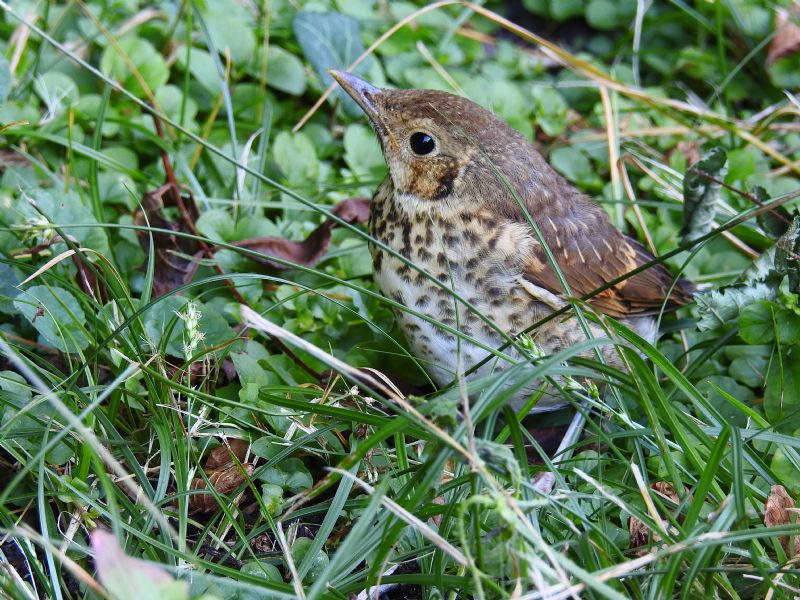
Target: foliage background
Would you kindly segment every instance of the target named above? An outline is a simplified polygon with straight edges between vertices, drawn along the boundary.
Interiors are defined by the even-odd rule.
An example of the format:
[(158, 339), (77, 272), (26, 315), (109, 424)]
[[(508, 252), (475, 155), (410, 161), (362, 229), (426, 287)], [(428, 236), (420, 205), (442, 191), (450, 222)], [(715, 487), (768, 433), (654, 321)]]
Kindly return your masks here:
[[(800, 322), (796, 291), (796, 230), (791, 229), (800, 170), (800, 52), (782, 37), (798, 24), (790, 1), (638, 2), (631, 0), (488, 2), (475, 6), (358, 0), (303, 2), (76, 0), (56, 4), (21, 0), (2, 6), (0, 73), (0, 203), (0, 328), (4, 345), (0, 395), (0, 524), (4, 532), (2, 590), (9, 597), (84, 597), (101, 593), (93, 573), (112, 597), (141, 598), (143, 581), (164, 597), (346, 597), (383, 582), (397, 596), (560, 596), (574, 590), (601, 597), (789, 596), (798, 585), (791, 517), (765, 524), (765, 499), (780, 484), (796, 499), (799, 486)], [(379, 43), (354, 71), (376, 85), (442, 89), (467, 96), (496, 112), (535, 143), (560, 173), (605, 204), (617, 225), (649, 245), (675, 270), (708, 287), (698, 306), (664, 318), (659, 348), (642, 347), (650, 362), (628, 351), (626, 373), (560, 356), (519, 366), (532, 376), (572, 375), (577, 385), (563, 391), (586, 416), (586, 434), (553, 466), (528, 429), (558, 426), (557, 419), (521, 420), (503, 409), (504, 391), (496, 380), (486, 382), (469, 424), (457, 419), (458, 390), (433, 391), (396, 330), (391, 307), (374, 290), (366, 234), (357, 226), (335, 228), (324, 259), (313, 267), (276, 270), (248, 240), (279, 237), (302, 241), (345, 199), (369, 196), (386, 172), (377, 142), (354, 104), (336, 90), (300, 128), (295, 127), (331, 83), (326, 68), (348, 68), (373, 41)], [(724, 151), (722, 163), (703, 167), (725, 183), (706, 196), (704, 223), (683, 234), (684, 172), (713, 147)], [(167, 179), (162, 152), (199, 208), (192, 232), (176, 208), (166, 207), (158, 224), (142, 219), (142, 200)], [(383, 402), (319, 350), (353, 367), (372, 367), (403, 383), (412, 405)], [(153, 286), (168, 283), (170, 261), (185, 266), (196, 252), (197, 273), (171, 294), (156, 297)], [(277, 342), (248, 320), (243, 304), (307, 343)], [(612, 383), (600, 397), (578, 382), (589, 372)], [(531, 478), (552, 469), (555, 493), (539, 494)], [(97, 526), (114, 531), (117, 541), (89, 536)], [(544, 38), (519, 33), (492, 10)], [(630, 332), (609, 323), (611, 337), (630, 339)], [(157, 233), (163, 226), (176, 230), (170, 246)], [(418, 11), (418, 15), (385, 39), (380, 36)], [(165, 571), (125, 558), (131, 556), (160, 564)], [(212, 483), (214, 497), (196, 492)]]

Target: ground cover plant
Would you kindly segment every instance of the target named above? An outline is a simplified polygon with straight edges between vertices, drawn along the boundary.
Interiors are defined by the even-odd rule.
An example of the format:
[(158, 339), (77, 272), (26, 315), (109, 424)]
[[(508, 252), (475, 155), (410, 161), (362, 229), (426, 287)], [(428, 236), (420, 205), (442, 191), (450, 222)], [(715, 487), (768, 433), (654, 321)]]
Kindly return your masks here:
[[(755, 597), (794, 598), (800, 591), (800, 533), (793, 510), (800, 493), (800, 281), (797, 201), (800, 196), (800, 8), (790, 0), (642, 1), (626, 0), (414, 3), (373, 0), (160, 2), (73, 0), (57, 3), (19, 0), (0, 3), (0, 564), (0, 595), (9, 598), (367, 598)], [(531, 139), (561, 174), (604, 204), (618, 227), (646, 245), (669, 269), (702, 285), (695, 305), (661, 318), (662, 337), (654, 347), (576, 298), (584, 318), (600, 320), (609, 335), (553, 356), (542, 356), (527, 333), (512, 341), (527, 359), (510, 369), (516, 376), (550, 378), (572, 405), (569, 411), (525, 418), (506, 408), (508, 371), (469, 384), (473, 402), (466, 409), (464, 385), (436, 390), (396, 329), (393, 310), (407, 310), (376, 293), (365, 228), (369, 197), (387, 172), (377, 141), (354, 102), (333, 87), (328, 68), (349, 70), (379, 86), (444, 89), (485, 105)], [(576, 356), (601, 343), (617, 343), (624, 370)]]

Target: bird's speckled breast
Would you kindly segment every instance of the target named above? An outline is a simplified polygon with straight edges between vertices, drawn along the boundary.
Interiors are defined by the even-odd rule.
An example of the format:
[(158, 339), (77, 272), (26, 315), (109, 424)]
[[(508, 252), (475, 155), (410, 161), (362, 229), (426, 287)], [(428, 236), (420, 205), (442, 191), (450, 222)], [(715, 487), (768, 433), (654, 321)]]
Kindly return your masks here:
[[(518, 333), (547, 314), (551, 309), (518, 284), (519, 270), (514, 267), (523, 249), (518, 247), (519, 239), (513, 236), (519, 227), (498, 223), (490, 213), (472, 210), (448, 215), (446, 220), (434, 210), (413, 219), (393, 197), (391, 181), (386, 179), (373, 198), (370, 221), (370, 232), (373, 237), (398, 253), (444, 285), (446, 289), (437, 285), (426, 275), (384, 250), (373, 245), (374, 275), (383, 295), (454, 330), (458, 330), (490, 348), (498, 348), (507, 339), (501, 332), (511, 334)], [(458, 338), (451, 331), (402, 310), (395, 311), (412, 350), (439, 385), (450, 383), (459, 369), (463, 372), (489, 354), (486, 349)], [(545, 351), (551, 352), (582, 339), (582, 334), (561, 323), (558, 328), (542, 327), (534, 333), (534, 338)], [(476, 309), (476, 312), (456, 301), (448, 290), (452, 290)], [(499, 365), (491, 360), (483, 370), (483, 375)], [(493, 322), (494, 327), (483, 319), (478, 312)]]

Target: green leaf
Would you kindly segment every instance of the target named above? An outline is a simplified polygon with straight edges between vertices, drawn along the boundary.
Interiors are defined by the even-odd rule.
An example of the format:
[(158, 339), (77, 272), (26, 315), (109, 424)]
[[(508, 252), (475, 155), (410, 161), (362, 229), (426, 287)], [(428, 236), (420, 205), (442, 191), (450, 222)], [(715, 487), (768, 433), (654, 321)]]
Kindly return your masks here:
[[(326, 85), (333, 81), (328, 73), (329, 69), (346, 69), (365, 51), (361, 38), (359, 22), (350, 16), (335, 12), (322, 13), (305, 11), (298, 11), (293, 22), (294, 32), (306, 58), (310, 62)], [(356, 116), (361, 115), (361, 110), (357, 105), (344, 91), (337, 87), (336, 93), (349, 115)], [(373, 59), (367, 58), (354, 70), (354, 74), (364, 74), (370, 71)]]
[(100, 63), (100, 67), (102, 72), (119, 83), (134, 95), (139, 96), (144, 96), (145, 92), (141, 82), (129, 65), (133, 65), (151, 92), (155, 92), (166, 83), (169, 77), (169, 69), (164, 59), (149, 41), (135, 37), (127, 37), (119, 40), (118, 45), (120, 49), (126, 55), (127, 60), (117, 52), (115, 46), (110, 44), (104, 49)]
[(576, 17), (582, 16), (584, 13), (584, 0), (550, 0), (549, 7), (550, 16), (557, 21), (564, 21)]
[(232, 3), (216, 1), (207, 5), (213, 8), (204, 14), (204, 20), (213, 46), (223, 57), (229, 53), (233, 65), (241, 65), (250, 61), (256, 52), (256, 42), (254, 30), (246, 11), (230, 10), (235, 8)]
[(268, 514), (274, 517), (280, 513), (281, 504), (283, 500), (283, 489), (281, 486), (269, 482), (262, 484), (261, 490), (262, 496), (262, 500), (266, 508)]
[(763, 386), (765, 381), (768, 363), (768, 356), (755, 355), (747, 353), (743, 353), (732, 361), (728, 370), (729, 374), (738, 381), (749, 387), (754, 388)]
[(217, 71), (215, 63), (210, 53), (202, 49), (191, 47), (188, 59), (185, 47), (181, 47), (176, 51), (177, 55), (177, 64), (183, 69), (188, 69), (190, 73), (200, 86), (213, 96), (217, 96), (222, 90), (222, 81)]
[(200, 233), (214, 241), (219, 242), (226, 242), (233, 239), (235, 225), (232, 217), (229, 211), (225, 209), (211, 209), (213, 210), (204, 211), (196, 221), (196, 228)]
[[(785, 486), (791, 493), (796, 494), (800, 493), (800, 469), (786, 455), (783, 448), (779, 447), (776, 451), (771, 462), (770, 467), (772, 471), (776, 476), (781, 484)], [(800, 436), (800, 429), (794, 432), (794, 437)]]
[(295, 185), (307, 185), (317, 179), (319, 168), (319, 163), (313, 143), (303, 132), (291, 133), (283, 131), (278, 134), (273, 143), (273, 153), (274, 159), (290, 184)]
[(714, 329), (725, 325), (737, 318), (743, 309), (753, 303), (763, 300), (773, 300), (776, 296), (776, 291), (774, 287), (761, 282), (750, 285), (743, 284), (696, 295), (695, 300), (698, 306), (701, 317), (697, 324), (698, 329), (702, 331)]
[(245, 562), (240, 569), (240, 572), (257, 577), (260, 577), (272, 582), (282, 583), (283, 579), (277, 567), (269, 563), (256, 560), (250, 560), (252, 561)]
[(39, 75), (34, 82), (34, 89), (40, 98), (50, 110), (56, 111), (58, 109), (75, 104), (79, 98), (79, 92), (76, 84), (70, 77), (63, 73), (56, 71), (51, 71)]
[(267, 84), (276, 89), (297, 96), (302, 95), (306, 89), (306, 75), (302, 62), (293, 54), (278, 46), (270, 45), (267, 54)]
[(380, 180), (386, 171), (386, 164), (377, 138), (372, 130), (365, 125), (357, 124), (351, 124), (346, 130), (344, 135), (345, 161), (353, 173), (360, 179), (370, 177)]
[(6, 102), (11, 88), (12, 77), (9, 64), (4, 54), (0, 54), (0, 104)]
[[(324, 551), (319, 550), (312, 559), (310, 568), (306, 573), (303, 579), (306, 582), (313, 582), (325, 569), (329, 563), (329, 558)], [(295, 541), (290, 550), (293, 561), (297, 564), (302, 563), (313, 542), (312, 538), (302, 537), (298, 537)]]
[(18, 295), (14, 303), (15, 308), (33, 325), (42, 336), (47, 344), (62, 351), (73, 353), (88, 347), (89, 341), (84, 326), (86, 319), (84, 311), (72, 293), (62, 287), (32, 286)]
[(13, 314), (17, 312), (12, 301), (19, 293), (17, 286), (22, 279), (18, 272), (10, 265), (6, 263), (0, 263), (0, 312), (8, 314)]
[(775, 313), (777, 308), (774, 303), (767, 301), (760, 301), (744, 308), (739, 316), (740, 337), (749, 344), (764, 344), (771, 343), (775, 338)]
[(561, 134), (565, 131), (567, 124), (567, 112), (568, 106), (559, 92), (552, 88), (537, 85), (532, 88), (532, 94), (534, 101), (534, 112), (537, 123), (545, 134), (551, 137), (555, 137)]
[[(14, 371), (0, 371), (0, 438), (13, 440), (28, 451), (35, 452), (41, 447), (44, 430), (51, 427), (54, 421), (59, 431), (63, 426), (58, 418), (54, 416), (51, 405), (40, 396), (34, 399), (31, 389), (23, 377)], [(74, 450), (62, 440), (46, 452), (47, 463), (62, 465), (74, 459)]]
[(573, 182), (585, 187), (596, 188), (602, 184), (594, 169), (588, 157), (575, 147), (569, 146), (565, 146), (554, 149), (551, 153), (549, 158), (552, 165), (557, 171)]
[(594, 29), (603, 30), (608, 30), (613, 29), (618, 26), (617, 3), (607, 0), (591, 0), (587, 6), (585, 15), (587, 23)]
[(719, 180), (723, 180), (727, 172), (727, 154), (721, 147), (715, 147), (708, 152), (696, 163), (688, 168), (685, 174), (683, 184), (684, 205), (682, 235), (684, 242), (695, 240), (710, 231), (716, 212), (716, 208), (720, 195), (721, 185), (701, 175), (701, 171)]
[(782, 423), (779, 428), (784, 429), (788, 426), (797, 426), (799, 417), (796, 413), (800, 407), (800, 396), (797, 392), (800, 388), (800, 353), (796, 347), (775, 355), (772, 359), (767, 377), (766, 387), (764, 397), (764, 411), (770, 422), (775, 424), (787, 417), (791, 417), (791, 421)]
[[(30, 192), (31, 197), (36, 205), (53, 224), (61, 227), (65, 235), (70, 237), (82, 247), (91, 248), (102, 254), (107, 256), (110, 252), (107, 235), (101, 227), (76, 227), (72, 224), (88, 224), (97, 223), (95, 216), (83, 203), (79, 196), (71, 191), (66, 193), (36, 189)], [(31, 206), (23, 205), (22, 212), (28, 215), (35, 220), (41, 220), (41, 214)], [(92, 256), (88, 254), (87, 259), (92, 260)]]

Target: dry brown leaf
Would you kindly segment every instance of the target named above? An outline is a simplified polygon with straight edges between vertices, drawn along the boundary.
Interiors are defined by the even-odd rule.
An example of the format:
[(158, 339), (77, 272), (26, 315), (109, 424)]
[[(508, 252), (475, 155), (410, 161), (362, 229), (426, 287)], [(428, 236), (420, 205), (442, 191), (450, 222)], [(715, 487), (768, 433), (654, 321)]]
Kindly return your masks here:
[(800, 1), (796, 0), (791, 8), (787, 9), (781, 8), (776, 9), (775, 20), (774, 35), (768, 49), (766, 63), (768, 67), (778, 60), (785, 57), (792, 55), (800, 51), (800, 28), (797, 23), (800, 22)]
[[(198, 262), (203, 253), (201, 245), (195, 240), (169, 233), (153, 232), (153, 249), (155, 253), (155, 269), (153, 285), (153, 297), (160, 296), (191, 281), (198, 267)], [(156, 228), (178, 233), (192, 233), (193, 225), (198, 215), (194, 199), (190, 194), (182, 195), (175, 185), (167, 183), (155, 190), (144, 192), (141, 209), (134, 214), (134, 224), (138, 226)], [(178, 207), (183, 217), (176, 222), (167, 219), (162, 212), (165, 207)], [(149, 231), (137, 230), (140, 244), (147, 254), (151, 248)]]
[[(773, 485), (765, 502), (764, 525), (768, 527), (787, 525), (792, 523), (792, 513), (790, 509), (796, 508), (794, 501), (783, 486), (779, 485)], [(792, 542), (793, 536), (782, 536), (778, 539), (789, 557), (800, 555), (800, 540), (796, 539)]]
[[(254, 466), (249, 463), (244, 463), (249, 447), (249, 441), (231, 438), (226, 440), (223, 444), (210, 452), (206, 458), (204, 467), (208, 480), (218, 494), (223, 495), (229, 494), (241, 486), (254, 471)], [(198, 512), (209, 512), (215, 510), (218, 506), (216, 499), (212, 493), (202, 493), (190, 495), (189, 504), (190, 510)], [(192, 480), (190, 489), (195, 490), (207, 489), (206, 481), (201, 477), (197, 477)]]
[[(317, 264), (323, 257), (330, 243), (332, 231), (338, 224), (332, 220), (327, 220), (320, 225), (304, 240), (299, 242), (280, 237), (253, 238), (234, 242), (233, 245), (255, 251), (266, 256), (251, 256), (252, 259), (273, 268), (282, 270), (292, 268), (269, 258), (275, 258), (303, 266), (311, 267)], [(370, 200), (365, 198), (353, 198), (341, 202), (333, 207), (331, 212), (341, 219), (349, 223), (362, 223), (368, 221)]]
[(248, 440), (234, 439), (228, 439), (227, 442), (211, 451), (205, 461), (205, 467), (206, 471), (217, 469), (226, 468), (234, 464), (232, 456), (235, 456), (238, 462), (244, 462), (249, 445)]
[[(650, 530), (648, 528), (642, 521), (635, 517), (631, 516), (629, 520), (629, 530), (630, 548), (637, 548), (648, 544)], [(654, 540), (659, 536), (654, 536)]]
[(657, 482), (652, 484), (651, 488), (655, 491), (666, 497), (674, 503), (677, 504), (681, 501), (680, 500), (672, 485), (666, 482)]
[[(646, 545), (652, 534), (652, 543), (660, 542), (662, 538), (658, 533), (650, 531), (645, 523), (635, 517), (631, 516), (629, 522), (630, 547), (635, 548)], [(651, 489), (656, 492), (665, 497), (677, 505), (680, 500), (672, 485), (667, 482), (656, 482), (651, 485)], [(665, 530), (670, 527), (668, 520), (662, 519), (662, 525)]]
[[(207, 475), (209, 482), (218, 494), (225, 495), (232, 492), (245, 482), (247, 477), (251, 476), (255, 469), (251, 463), (245, 463), (240, 466), (235, 464), (226, 468), (213, 471)], [(218, 508), (217, 500), (211, 492), (192, 494), (189, 500), (189, 509), (197, 512), (210, 512)], [(199, 477), (192, 480), (190, 489), (195, 490), (207, 489), (205, 480)]]

